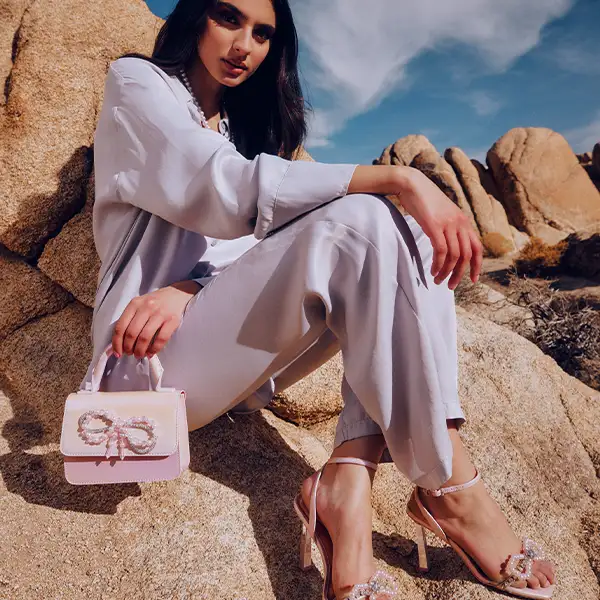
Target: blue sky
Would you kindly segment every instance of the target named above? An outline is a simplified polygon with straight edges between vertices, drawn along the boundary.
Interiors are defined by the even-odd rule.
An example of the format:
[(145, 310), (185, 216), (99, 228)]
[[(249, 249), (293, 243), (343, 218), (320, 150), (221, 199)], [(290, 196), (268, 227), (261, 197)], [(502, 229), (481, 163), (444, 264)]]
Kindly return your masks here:
[[(442, 153), (448, 146), (459, 146), (472, 157), (482, 158), (495, 141), (511, 128), (521, 126), (548, 127), (563, 134), (576, 152), (589, 151), (600, 138), (600, 62), (597, 58), (600, 23), (600, 0), (431, 0), (290, 0), (300, 39), (300, 68), (305, 95), (315, 110), (310, 119), (310, 135), (306, 146), (316, 161), (370, 164), (387, 145), (408, 134), (424, 133)], [(146, 0), (153, 13), (165, 19), (177, 0)]]

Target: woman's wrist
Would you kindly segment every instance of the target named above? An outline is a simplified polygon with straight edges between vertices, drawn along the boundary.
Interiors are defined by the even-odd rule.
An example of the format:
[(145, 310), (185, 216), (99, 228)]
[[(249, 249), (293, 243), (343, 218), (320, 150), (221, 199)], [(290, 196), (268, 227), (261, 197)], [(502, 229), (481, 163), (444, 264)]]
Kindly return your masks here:
[(187, 293), (192, 296), (196, 294), (202, 287), (200, 284), (193, 280), (183, 280), (172, 284), (171, 283), (171, 287)]
[(347, 193), (371, 193), (385, 195), (400, 195), (406, 190), (411, 188), (414, 168), (400, 165), (358, 165), (355, 170), (349, 185)]

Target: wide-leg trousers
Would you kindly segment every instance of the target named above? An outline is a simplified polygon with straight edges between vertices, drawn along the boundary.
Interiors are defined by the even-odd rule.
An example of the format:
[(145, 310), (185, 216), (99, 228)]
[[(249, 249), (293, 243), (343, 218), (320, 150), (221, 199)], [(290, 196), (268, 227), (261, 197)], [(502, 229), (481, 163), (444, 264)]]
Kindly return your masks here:
[(383, 434), (387, 446), (381, 462), (392, 461), (414, 484), (435, 489), (450, 478), (452, 471), (452, 449), (446, 419), (465, 420), (458, 397), (455, 296), (446, 281), (436, 285), (430, 273), (433, 252), (431, 243), (414, 218), (402, 215), (386, 197), (373, 194), (350, 194), (331, 201), (290, 222), (256, 244), (214, 278), (190, 300), (179, 327), (159, 355), (164, 368), (163, 385), (186, 389), (189, 430), (200, 428), (230, 410), (274, 379), (277, 392), (327, 361), (338, 348), (341, 352), (344, 370), (341, 392), (344, 404), (337, 426), (334, 445), (365, 435)]

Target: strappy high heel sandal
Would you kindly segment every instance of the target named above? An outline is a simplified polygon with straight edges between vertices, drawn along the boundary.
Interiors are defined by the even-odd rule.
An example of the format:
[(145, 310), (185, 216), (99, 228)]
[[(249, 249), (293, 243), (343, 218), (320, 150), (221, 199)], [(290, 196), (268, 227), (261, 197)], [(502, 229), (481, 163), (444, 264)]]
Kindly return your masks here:
[[(528, 538), (523, 539), (522, 553), (510, 555), (503, 571), (504, 579), (499, 582), (492, 581), (483, 572), (475, 560), (471, 557), (455, 542), (448, 537), (439, 524), (423, 504), (420, 497), (421, 493), (437, 497), (462, 490), (472, 486), (481, 479), (478, 472), (473, 479), (465, 484), (432, 490), (416, 487), (413, 491), (407, 509), (407, 514), (416, 523), (416, 542), (418, 550), (419, 564), (419, 571), (428, 571), (429, 567), (428, 563), (426, 539), (426, 530), (430, 531), (453, 548), (478, 581), (485, 585), (521, 598), (544, 599), (551, 598), (554, 590), (554, 585), (540, 589), (514, 587), (513, 584), (531, 577), (533, 563), (536, 559), (545, 560), (545, 555), (540, 545)], [(420, 514), (414, 513), (411, 509), (411, 500), (418, 506)]]
[[(318, 485), (324, 466), (319, 471), (311, 492), (310, 508), (307, 508), (299, 492), (294, 501), (294, 508), (303, 524), (300, 540), (300, 567), (306, 571), (312, 564), (312, 551), (311, 540), (314, 540), (322, 559), (325, 573), (322, 600), (337, 600), (333, 590), (332, 578), (333, 544), (329, 533), (316, 514), (316, 501)], [(354, 585), (350, 593), (340, 600), (378, 600), (378, 594), (387, 594), (390, 598), (394, 598), (397, 592), (397, 584), (391, 576), (383, 571), (377, 570), (371, 577), (368, 582)], [(328, 460), (326, 464), (331, 463), (351, 463), (366, 466), (374, 470), (378, 469), (377, 464), (362, 459), (349, 457), (335, 457)]]

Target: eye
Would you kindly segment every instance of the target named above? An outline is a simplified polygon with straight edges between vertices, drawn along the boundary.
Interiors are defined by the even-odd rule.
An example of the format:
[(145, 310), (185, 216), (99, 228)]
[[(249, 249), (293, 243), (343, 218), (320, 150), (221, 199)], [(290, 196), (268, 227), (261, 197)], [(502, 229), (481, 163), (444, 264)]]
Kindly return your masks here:
[(256, 34), (259, 38), (265, 42), (271, 39), (272, 36), (270, 32), (264, 29), (263, 29), (256, 31)]
[(228, 23), (236, 25), (238, 21), (236, 15), (230, 11), (224, 10), (220, 10), (222, 11), (217, 11), (216, 15), (217, 19)]

